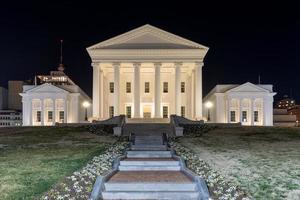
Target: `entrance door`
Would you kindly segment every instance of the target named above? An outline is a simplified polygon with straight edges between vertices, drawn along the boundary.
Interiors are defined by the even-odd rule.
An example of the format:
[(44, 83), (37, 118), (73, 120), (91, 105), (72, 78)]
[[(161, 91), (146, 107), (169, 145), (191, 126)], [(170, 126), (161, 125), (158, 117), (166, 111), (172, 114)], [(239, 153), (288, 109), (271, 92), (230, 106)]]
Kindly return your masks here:
[(151, 118), (151, 106), (149, 105), (145, 105), (143, 108), (143, 118)]

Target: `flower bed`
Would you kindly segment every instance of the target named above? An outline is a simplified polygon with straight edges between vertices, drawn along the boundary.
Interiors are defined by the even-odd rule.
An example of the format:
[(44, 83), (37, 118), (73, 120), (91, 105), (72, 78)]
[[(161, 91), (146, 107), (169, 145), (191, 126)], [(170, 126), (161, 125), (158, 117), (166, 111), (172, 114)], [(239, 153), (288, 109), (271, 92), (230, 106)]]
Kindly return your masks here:
[(188, 168), (201, 177), (206, 181), (210, 194), (212, 199), (229, 200), (247, 200), (249, 199), (244, 191), (243, 191), (238, 187), (225, 180), (225, 178), (216, 171), (215, 171), (204, 161), (198, 156), (188, 149), (184, 147), (175, 141), (171, 141), (170, 144), (172, 148), (176, 151), (177, 155), (181, 156), (186, 162)]
[(74, 172), (71, 176), (67, 177), (61, 182), (57, 184), (40, 199), (47, 200), (62, 200), (66, 199), (71, 200), (77, 200), (88, 199), (93, 187), (95, 181), (98, 176), (103, 174), (112, 168), (112, 164), (115, 158), (122, 155), (128, 146), (128, 142), (119, 142), (114, 144), (110, 147), (102, 154), (93, 158), (85, 167), (78, 171)]

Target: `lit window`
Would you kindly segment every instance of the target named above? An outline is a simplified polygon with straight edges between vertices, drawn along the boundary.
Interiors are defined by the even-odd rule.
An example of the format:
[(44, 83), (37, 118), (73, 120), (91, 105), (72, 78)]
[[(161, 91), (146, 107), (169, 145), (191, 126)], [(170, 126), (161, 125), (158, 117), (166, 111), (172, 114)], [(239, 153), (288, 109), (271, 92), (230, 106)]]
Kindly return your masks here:
[(254, 111), (254, 122), (258, 122), (259, 121), (258, 116), (258, 111)]
[(126, 82), (126, 93), (131, 93), (131, 82)]
[(184, 117), (185, 117), (185, 106), (181, 106), (181, 116)]
[(150, 91), (150, 82), (145, 82), (145, 93), (149, 93)]
[(242, 111), (242, 122), (247, 122), (247, 111)]
[(64, 111), (59, 111), (59, 122), (63, 123), (64, 121)]
[(48, 111), (48, 122), (51, 122), (53, 119), (53, 111)]
[(37, 111), (36, 116), (36, 122), (41, 122), (41, 111)]
[(109, 85), (110, 93), (114, 93), (114, 82), (110, 82)]
[(163, 106), (163, 118), (168, 118), (168, 106)]
[(109, 108), (109, 114), (110, 118), (114, 117), (114, 108), (115, 107), (111, 106)]
[(181, 93), (185, 93), (185, 82), (181, 82)]
[(277, 106), (280, 107), (281, 107), (281, 105)]
[(163, 82), (163, 93), (168, 93), (168, 82)]
[(131, 118), (131, 106), (126, 106), (126, 114), (127, 118)]
[(235, 122), (236, 120), (235, 111), (230, 111), (230, 120), (231, 122)]

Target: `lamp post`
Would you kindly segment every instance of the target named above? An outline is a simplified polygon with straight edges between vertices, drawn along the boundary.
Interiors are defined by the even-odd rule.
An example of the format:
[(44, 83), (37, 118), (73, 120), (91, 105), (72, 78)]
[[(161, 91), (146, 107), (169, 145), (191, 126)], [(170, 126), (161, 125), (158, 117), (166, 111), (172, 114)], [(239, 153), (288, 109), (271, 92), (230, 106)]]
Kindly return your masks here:
[(85, 121), (88, 121), (87, 113), (87, 109), (90, 105), (91, 104), (87, 101), (84, 101), (83, 104), (82, 104), (85, 109)]
[(207, 121), (210, 121), (210, 107), (211, 109), (213, 105), (212, 102), (209, 101), (205, 103), (205, 107), (206, 107), (208, 112), (207, 113)]

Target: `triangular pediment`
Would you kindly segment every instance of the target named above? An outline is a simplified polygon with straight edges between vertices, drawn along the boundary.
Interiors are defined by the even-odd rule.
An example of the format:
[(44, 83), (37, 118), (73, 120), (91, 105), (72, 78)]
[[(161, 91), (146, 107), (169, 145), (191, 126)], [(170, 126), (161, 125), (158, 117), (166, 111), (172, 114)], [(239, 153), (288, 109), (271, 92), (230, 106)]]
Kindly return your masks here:
[(227, 91), (227, 93), (234, 92), (269, 92), (267, 93), (271, 92), (269, 91), (264, 88), (260, 87), (257, 85), (255, 85), (249, 82), (246, 83), (241, 85), (240, 85)]
[(86, 50), (107, 49), (201, 49), (208, 50), (208, 48), (202, 45), (173, 34), (163, 30), (147, 24), (138, 28), (107, 40), (99, 43), (88, 48)]
[(68, 93), (67, 91), (53, 85), (51, 84), (45, 83), (43, 84), (38, 86), (31, 89), (25, 92), (28, 93)]

